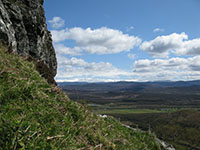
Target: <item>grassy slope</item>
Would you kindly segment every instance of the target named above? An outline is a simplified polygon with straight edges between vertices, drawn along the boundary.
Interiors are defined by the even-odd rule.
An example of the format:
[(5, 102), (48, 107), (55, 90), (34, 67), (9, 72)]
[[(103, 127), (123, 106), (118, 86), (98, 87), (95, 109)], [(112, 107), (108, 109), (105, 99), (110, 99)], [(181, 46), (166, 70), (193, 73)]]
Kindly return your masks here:
[(6, 150), (9, 149), (39, 149), (37, 150), (46, 149), (64, 149), (69, 150), (99, 149), (140, 150), (160, 150), (159, 146), (155, 141), (155, 137), (146, 133), (138, 131), (132, 131), (132, 130), (122, 126), (119, 122), (110, 117), (108, 118), (101, 118), (88, 111), (86, 107), (73, 102), (61, 91), (56, 87), (50, 86), (39, 74), (34, 68), (34, 64), (26, 61), (18, 56), (5, 53), (5, 48), (0, 45), (0, 149)]

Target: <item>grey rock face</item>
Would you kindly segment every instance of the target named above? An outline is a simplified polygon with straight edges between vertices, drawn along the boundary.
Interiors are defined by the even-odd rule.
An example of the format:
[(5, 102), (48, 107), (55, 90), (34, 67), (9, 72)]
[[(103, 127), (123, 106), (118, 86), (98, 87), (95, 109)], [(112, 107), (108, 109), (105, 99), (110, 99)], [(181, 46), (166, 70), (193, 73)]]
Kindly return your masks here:
[(4, 43), (9, 46), (9, 50), (23, 56), (30, 57), (37, 61), (40, 65), (39, 72), (45, 77), (46, 77), (49, 82), (53, 82), (53, 79), (56, 74), (57, 64), (55, 52), (52, 43), (51, 33), (47, 29), (46, 20), (44, 12), (43, 4), (43, 0), (0, 0), (0, 42)]

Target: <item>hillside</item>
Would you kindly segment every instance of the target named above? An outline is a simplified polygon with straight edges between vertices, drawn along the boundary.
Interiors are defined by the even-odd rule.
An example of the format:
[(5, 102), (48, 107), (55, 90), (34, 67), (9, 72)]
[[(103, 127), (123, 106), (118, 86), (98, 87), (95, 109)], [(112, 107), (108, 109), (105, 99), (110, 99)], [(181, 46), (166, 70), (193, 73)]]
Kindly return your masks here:
[(154, 135), (148, 133), (130, 129), (123, 126), (116, 120), (110, 117), (104, 118), (98, 116), (90, 112), (85, 105), (81, 105), (70, 100), (60, 89), (55, 86), (48, 84), (44, 78), (35, 70), (35, 66), (33, 62), (29, 62), (15, 54), (7, 54), (7, 48), (0, 46), (0, 127), (0, 149), (4, 150), (13, 149), (54, 149), (78, 150), (76, 149), (85, 150), (101, 149), (130, 150), (159, 150), (160, 146), (156, 141)]
[(145, 113), (125, 114), (119, 113), (119, 111), (111, 115), (119, 119), (123, 122), (124, 121), (133, 127), (137, 126), (142, 129), (145, 130), (149, 130), (150, 127), (153, 132), (155, 132), (157, 136), (167, 142), (172, 144), (176, 149), (177, 150), (200, 150), (200, 129), (199, 131), (200, 123), (200, 111), (193, 109), (185, 109), (174, 112), (168, 113)]

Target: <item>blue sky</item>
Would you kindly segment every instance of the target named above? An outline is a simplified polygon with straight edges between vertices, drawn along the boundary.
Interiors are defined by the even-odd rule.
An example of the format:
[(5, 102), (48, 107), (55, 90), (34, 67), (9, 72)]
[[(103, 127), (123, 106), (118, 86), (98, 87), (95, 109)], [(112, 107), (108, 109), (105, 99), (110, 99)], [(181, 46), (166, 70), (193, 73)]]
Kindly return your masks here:
[(44, 5), (45, 7), (48, 28), (51, 32), (53, 36), (54, 46), (57, 54), (58, 64), (58, 72), (56, 78), (57, 81), (85, 81), (89, 82), (110, 81), (135, 81), (176, 80), (193, 80), (200, 79), (200, 4), (199, 0), (122, 0), (59, 0), (59, 2), (51, 1), (45, 1)]

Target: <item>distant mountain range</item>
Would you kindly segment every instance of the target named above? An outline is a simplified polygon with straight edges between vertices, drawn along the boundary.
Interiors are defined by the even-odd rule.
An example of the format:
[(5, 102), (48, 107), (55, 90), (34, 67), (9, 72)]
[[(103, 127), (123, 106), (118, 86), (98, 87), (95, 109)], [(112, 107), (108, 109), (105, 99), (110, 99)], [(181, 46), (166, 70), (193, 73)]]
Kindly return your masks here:
[(122, 91), (130, 92), (149, 93), (160, 93), (179, 94), (177, 93), (184, 94), (190, 93), (194, 94), (199, 93), (200, 89), (200, 80), (195, 80), (193, 81), (175, 81), (177, 82), (170, 81), (166, 81), (146, 82), (123, 82), (125, 81), (117, 82), (103, 82), (97, 83), (77, 82), (58, 82), (59, 87), (63, 88), (65, 90), (69, 90), (88, 91), (92, 91), (99, 92), (97, 91), (106, 92), (124, 92)]
[(144, 85), (154, 85), (170, 87), (173, 86), (187, 86), (196, 85), (200, 85), (200, 80), (194, 80), (192, 81), (156, 81), (140, 82), (129, 82), (125, 81), (113, 82), (96, 82), (92, 83), (88, 82), (58, 82), (57, 81), (58, 85), (62, 86), (69, 85), (121, 85), (119, 84), (124, 85), (128, 85), (132, 84), (132, 85), (136, 84), (139, 85), (137, 84)]

